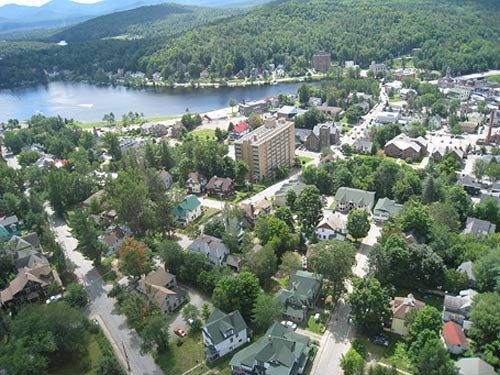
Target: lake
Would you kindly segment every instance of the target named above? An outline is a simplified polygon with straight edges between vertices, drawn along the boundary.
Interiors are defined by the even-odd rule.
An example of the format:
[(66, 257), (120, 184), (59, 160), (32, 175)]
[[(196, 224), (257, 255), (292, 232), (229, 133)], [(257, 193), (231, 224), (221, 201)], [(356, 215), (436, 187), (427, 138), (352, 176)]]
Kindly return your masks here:
[(33, 115), (38, 113), (48, 116), (58, 115), (84, 122), (90, 122), (101, 121), (104, 114), (111, 112), (119, 119), (121, 115), (130, 111), (144, 113), (145, 117), (157, 117), (183, 114), (188, 107), (190, 112), (205, 112), (219, 108), (228, 107), (229, 99), (234, 98), (237, 102), (262, 99), (268, 96), (276, 96), (280, 93), (287, 94), (296, 93), (301, 83), (284, 83), (272, 86), (225, 87), (217, 88), (157, 88), (135, 89), (122, 87), (98, 86), (83, 83), (63, 82), (52, 82), (48, 84), (34, 87), (0, 91), (0, 122), (5, 122), (9, 119), (13, 118), (21, 120), (28, 119)]

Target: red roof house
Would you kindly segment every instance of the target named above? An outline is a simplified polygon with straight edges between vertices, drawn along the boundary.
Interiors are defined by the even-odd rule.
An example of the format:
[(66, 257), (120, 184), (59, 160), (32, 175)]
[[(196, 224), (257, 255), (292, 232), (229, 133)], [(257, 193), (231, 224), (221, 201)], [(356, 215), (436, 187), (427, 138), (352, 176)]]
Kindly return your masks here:
[(468, 349), (468, 345), (466, 337), (461, 326), (453, 321), (449, 321), (443, 325), (442, 334), (442, 338), (449, 352), (453, 354), (457, 355), (462, 353)]
[(229, 134), (229, 136), (233, 139), (238, 139), (250, 132), (250, 127), (248, 123), (246, 122), (242, 122), (234, 126), (233, 129)]

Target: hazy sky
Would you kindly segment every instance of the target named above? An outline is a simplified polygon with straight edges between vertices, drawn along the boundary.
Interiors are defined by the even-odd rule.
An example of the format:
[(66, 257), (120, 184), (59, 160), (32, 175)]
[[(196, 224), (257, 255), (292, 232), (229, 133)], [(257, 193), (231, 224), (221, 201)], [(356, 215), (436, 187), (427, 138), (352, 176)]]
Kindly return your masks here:
[[(50, 1), (51, 0), (0, 0), (0, 6), (2, 6), (8, 4), (16, 4), (23, 5), (36, 6), (40, 6)], [(81, 3), (95, 3), (100, 1), (102, 0), (71, 0), (73, 1)]]

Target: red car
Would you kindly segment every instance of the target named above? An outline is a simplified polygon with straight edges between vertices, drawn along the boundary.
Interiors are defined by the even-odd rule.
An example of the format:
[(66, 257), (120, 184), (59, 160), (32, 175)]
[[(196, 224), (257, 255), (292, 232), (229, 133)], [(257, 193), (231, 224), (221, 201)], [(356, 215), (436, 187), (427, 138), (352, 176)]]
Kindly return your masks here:
[(174, 331), (175, 334), (181, 337), (183, 337), (187, 335), (185, 331), (183, 329), (179, 328), (175, 328)]

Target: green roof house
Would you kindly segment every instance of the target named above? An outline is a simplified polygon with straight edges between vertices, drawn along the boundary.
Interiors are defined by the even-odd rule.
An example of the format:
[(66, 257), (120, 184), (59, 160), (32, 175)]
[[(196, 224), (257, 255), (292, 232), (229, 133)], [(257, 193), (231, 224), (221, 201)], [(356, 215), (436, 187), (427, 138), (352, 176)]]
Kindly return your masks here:
[(403, 205), (395, 203), (395, 201), (388, 198), (383, 198), (378, 200), (373, 211), (374, 219), (376, 223), (382, 224), (386, 222), (391, 216), (394, 217), (398, 215), (403, 209)]
[(293, 375), (302, 374), (309, 358), (310, 349), (310, 341), (308, 337), (295, 333), (290, 329), (284, 327), (278, 323), (274, 323), (258, 341), (235, 354), (229, 364), (233, 374), (242, 375), (250, 374), (269, 375)]
[(177, 217), (177, 222), (182, 225), (186, 225), (192, 222), (202, 215), (201, 204), (197, 197), (193, 195), (188, 195), (178, 207), (174, 207), (172, 210), (173, 215)]
[(205, 324), (201, 329), (204, 343), (206, 347), (205, 352), (208, 360), (211, 361), (224, 356), (249, 341), (251, 336), (251, 331), (246, 324), (238, 310), (226, 314), (219, 309), (215, 309)]
[(354, 209), (361, 209), (366, 210), (369, 214), (374, 205), (375, 201), (375, 192), (373, 192), (357, 189), (345, 187), (340, 187), (337, 191), (335, 195), (334, 199), (336, 203), (337, 210), (343, 213), (347, 213)]
[(300, 323), (304, 322), (307, 317), (309, 309), (314, 308), (316, 302), (320, 292), (322, 283), (322, 276), (305, 271), (297, 271), (291, 278), (289, 288), (288, 290), (282, 289), (277, 294), (276, 299), (285, 309), (284, 316), (288, 319)]

